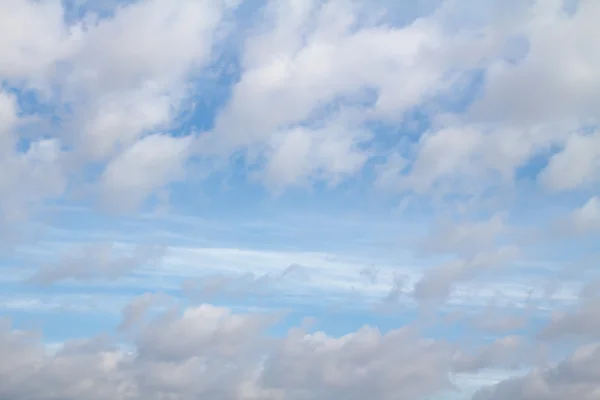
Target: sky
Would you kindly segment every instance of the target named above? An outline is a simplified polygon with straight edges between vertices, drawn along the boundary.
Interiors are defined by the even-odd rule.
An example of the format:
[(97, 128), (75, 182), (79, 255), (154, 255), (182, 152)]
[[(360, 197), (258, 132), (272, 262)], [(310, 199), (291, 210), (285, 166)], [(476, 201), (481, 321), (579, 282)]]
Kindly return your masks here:
[(596, 40), (600, 2), (593, 0), (0, 0), (0, 400), (329, 400), (527, 400), (600, 399), (600, 41)]

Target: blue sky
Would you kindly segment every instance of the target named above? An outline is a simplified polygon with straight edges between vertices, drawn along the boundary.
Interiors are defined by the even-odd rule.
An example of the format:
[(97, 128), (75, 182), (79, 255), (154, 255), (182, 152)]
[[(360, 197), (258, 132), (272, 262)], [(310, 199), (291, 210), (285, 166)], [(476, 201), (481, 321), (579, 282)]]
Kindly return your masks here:
[(600, 388), (600, 297), (597, 292), (600, 233), (600, 113), (600, 48), (594, 34), (600, 4), (592, 0), (479, 1), (241, 0), (5, 0), (0, 11), (0, 399), (128, 399), (319, 400), (332, 398), (520, 400), (595, 399)]

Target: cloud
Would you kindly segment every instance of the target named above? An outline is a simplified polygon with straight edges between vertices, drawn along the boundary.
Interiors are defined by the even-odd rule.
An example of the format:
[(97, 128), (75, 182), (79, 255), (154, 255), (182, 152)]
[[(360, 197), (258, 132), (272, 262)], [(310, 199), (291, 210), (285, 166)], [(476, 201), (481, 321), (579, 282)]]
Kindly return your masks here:
[(474, 372), (486, 369), (502, 367), (514, 370), (520, 369), (524, 366), (531, 365), (535, 354), (535, 349), (521, 337), (517, 336), (507, 336), (496, 340), (490, 344), (479, 348), (471, 354), (465, 352), (456, 354), (453, 369), (458, 372)]
[(492, 302), (479, 313), (472, 315), (464, 316), (465, 321), (476, 330), (494, 335), (505, 334), (514, 332), (527, 330), (528, 325), (531, 321), (530, 320), (538, 310), (536, 309), (535, 305), (531, 304), (527, 306), (522, 310), (507, 309), (507, 301), (510, 305), (511, 300), (506, 300), (502, 303), (502, 295), (498, 294), (496, 298), (492, 299)]
[[(490, 120), (533, 126), (537, 124), (551, 124), (562, 120), (581, 121), (598, 117), (596, 93), (600, 87), (600, 75), (598, 68), (600, 61), (600, 45), (589, 36), (595, 29), (594, 14), (598, 12), (598, 3), (593, 0), (581, 0), (570, 14), (564, 6), (564, 1), (537, 1), (532, 3), (524, 18), (518, 18), (517, 23), (513, 25), (513, 32), (526, 41), (527, 53), (516, 62), (509, 59), (500, 59), (493, 61), (486, 72), (485, 95), (474, 104), (472, 112), (480, 118)], [(565, 138), (571, 134), (563, 131)]]
[[(68, 6), (58, 1), (10, 1), (2, 4), (3, 25), (13, 33), (0, 42), (0, 50), (5, 56), (0, 64), (0, 76), (9, 87), (17, 89), (20, 97), (33, 96), (40, 105), (52, 110), (55, 121), (34, 132), (34, 137), (43, 137), (38, 146), (53, 144), (61, 157), (46, 158), (40, 172), (22, 164), (23, 151), (9, 146), (13, 151), (1, 155), (0, 162), (7, 182), (28, 182), (30, 176), (40, 181), (31, 186), (43, 188), (34, 192), (9, 188), (15, 203), (29, 202), (30, 198), (40, 202), (61, 194), (67, 182), (83, 176), (88, 180), (83, 186), (94, 184), (82, 170), (91, 167), (105, 169), (95, 191), (112, 206), (130, 208), (137, 206), (156, 189), (181, 176), (179, 172), (187, 157), (185, 149), (193, 138), (189, 136), (178, 139), (164, 135), (146, 135), (175, 127), (178, 117), (194, 105), (189, 99), (188, 84), (211, 60), (221, 22), (233, 2), (171, 1), (153, 0), (120, 4), (101, 17), (88, 10), (84, 17), (69, 21), (64, 17)], [(10, 112), (3, 124), (15, 121), (16, 111), (8, 109), (3, 91), (2, 113)], [(140, 168), (154, 169), (153, 180), (140, 173)], [(152, 146), (163, 146), (166, 152), (160, 159)], [(132, 168), (128, 173), (114, 172), (123, 167)], [(115, 191), (122, 194), (120, 201), (115, 201)], [(21, 133), (12, 132), (16, 141)], [(155, 161), (149, 165), (148, 156)], [(35, 178), (42, 173), (48, 176)]]
[(339, 395), (349, 399), (363, 398), (366, 393), (372, 393), (383, 399), (423, 397), (450, 386), (447, 374), (451, 351), (445, 343), (421, 339), (410, 329), (400, 329), (384, 334), (373, 328), (366, 327), (340, 338), (334, 338), (320, 332), (309, 334), (298, 329), (290, 330), (284, 338), (265, 337), (265, 329), (274, 322), (272, 316), (261, 314), (235, 314), (225, 308), (203, 305), (187, 309), (181, 314), (166, 313), (158, 316), (141, 327), (132, 348), (120, 350), (108, 341), (95, 339), (67, 342), (50, 353), (34, 336), (14, 329), (4, 320), (0, 334), (0, 346), (3, 356), (0, 366), (0, 395), (14, 399), (43, 399), (53, 396), (65, 399), (95, 399), (107, 396), (115, 399), (162, 398), (166, 396), (183, 399), (207, 397), (218, 399), (318, 399), (332, 395)]
[(144, 322), (143, 319), (148, 311), (154, 306), (158, 306), (168, 304), (171, 300), (168, 296), (158, 293), (146, 293), (135, 298), (124, 307), (122, 311), (122, 319), (118, 329), (123, 330), (129, 330), (136, 326), (139, 322)]
[[(290, 0), (267, 6), (262, 28), (245, 41), (241, 62), (242, 76), (234, 86), (231, 98), (217, 116), (213, 135), (202, 142), (202, 150), (227, 153), (242, 148), (249, 148), (266, 156), (265, 176), (271, 185), (292, 184), (311, 175), (319, 167), (325, 174), (313, 176), (313, 180), (336, 181), (338, 172), (355, 173), (364, 164), (365, 152), (358, 152), (356, 147), (369, 138), (359, 127), (371, 120), (401, 121), (405, 113), (448, 89), (461, 73), (452, 74), (469, 63), (459, 56), (464, 46), (470, 46), (471, 54), (477, 54), (477, 43), (465, 45), (457, 38), (442, 31), (437, 15), (430, 15), (401, 27), (378, 25), (380, 16), (378, 7), (350, 1), (336, 2), (306, 2), (301, 5)], [(340, 113), (350, 120), (350, 125), (326, 129), (312, 122), (334, 118)], [(293, 158), (283, 153), (292, 143), (295, 150)], [(282, 168), (283, 156), (286, 166)]]
[[(265, 382), (281, 389), (290, 394), (292, 398), (302, 398), (315, 399), (338, 395), (351, 399), (360, 399), (369, 394), (385, 399), (401, 397), (406, 398), (420, 398), (441, 390), (451, 388), (446, 368), (450, 351), (444, 344), (420, 339), (414, 336), (409, 329), (401, 329), (384, 334), (373, 328), (366, 327), (358, 331), (337, 339), (328, 337), (319, 333), (308, 336), (292, 335), (285, 339), (265, 368)], [(412, 363), (402, 363), (397, 361), (411, 359)]]
[(486, 219), (475, 221), (468, 221), (452, 222), (447, 220), (440, 223), (432, 223), (430, 230), (418, 243), (416, 250), (418, 254), (426, 256), (449, 255), (457, 258), (440, 263), (436, 266), (424, 272), (423, 276), (414, 284), (414, 297), (421, 302), (437, 301), (446, 299), (451, 293), (457, 283), (471, 279), (488, 269), (510, 264), (518, 258), (520, 251), (519, 247), (513, 244), (507, 244), (505, 238), (508, 232), (505, 213), (497, 213)]
[(326, 124), (322, 127), (310, 129), (299, 127), (272, 134), (269, 145), (270, 149), (266, 156), (268, 160), (264, 170), (266, 184), (279, 190), (289, 186), (302, 185), (306, 186), (312, 180), (322, 180), (335, 184), (346, 178), (355, 174), (363, 167), (368, 158), (368, 153), (360, 149), (359, 144), (361, 136), (368, 138), (368, 134), (364, 131), (353, 129), (348, 123), (333, 121)]
[(572, 234), (578, 236), (582, 236), (588, 234), (592, 234), (597, 231), (600, 231), (600, 197), (595, 196), (588, 199), (581, 207), (574, 210), (565, 218), (559, 221), (557, 228), (564, 234)]
[[(596, 37), (599, 3), (594, 0), (471, 1), (437, 0), (406, 2), (347, 0), (282, 0), (274, 2), (215, 0), (3, 0), (0, 5), (0, 55), (0, 245), (4, 251), (0, 260), (0, 308), (14, 314), (15, 327), (0, 324), (0, 399), (220, 399), (224, 400), (422, 399), (450, 395), (462, 375), (478, 382), (524, 370), (523, 375), (479, 391), (474, 399), (597, 399), (598, 297), (588, 282), (598, 283), (594, 271), (570, 268), (570, 275), (560, 271), (580, 259), (594, 261), (594, 239), (600, 225), (600, 151), (599, 119), (600, 49)], [(324, 332), (289, 326), (291, 320), (320, 314)], [(41, 312), (45, 338), (22, 330)], [(150, 215), (163, 199), (173, 199), (163, 219)], [(561, 235), (544, 236), (558, 210), (564, 217), (556, 224)], [(448, 314), (480, 315), (447, 326)], [(221, 305), (194, 305), (197, 296), (217, 298)], [(75, 335), (84, 338), (48, 348), (44, 340), (61, 341)], [(391, 318), (375, 311), (400, 306), (403, 312)], [(545, 282), (564, 281), (562, 290), (550, 293)], [(556, 345), (542, 361), (537, 350)], [(423, 305), (438, 307), (425, 316)], [(80, 206), (78, 214), (59, 211)], [(393, 214), (399, 203), (405, 214)]]
[(442, 224), (433, 226), (432, 230), (422, 241), (420, 246), (424, 254), (456, 254), (468, 257), (473, 255), (479, 251), (490, 250), (499, 244), (501, 234), (505, 233), (507, 228), (505, 220), (506, 215), (498, 213), (486, 220), (476, 221), (465, 221), (457, 223), (442, 222)]
[(0, 51), (4, 55), (0, 64), (0, 76), (10, 81), (24, 81), (28, 84), (35, 85), (40, 85), (47, 79), (53, 65), (60, 59), (69, 55), (77, 35), (76, 31), (70, 31), (63, 21), (63, 9), (60, 1), (54, 0), (41, 2), (12, 0), (3, 1), (0, 23), (10, 33), (0, 41)]
[(600, 181), (600, 149), (600, 133), (596, 132), (591, 134), (574, 134), (569, 137), (562, 151), (555, 155), (550, 159), (547, 167), (540, 173), (540, 182), (549, 189), (555, 191), (572, 190), (580, 187), (584, 188), (592, 186)]
[[(434, 115), (434, 127), (422, 135), (409, 153), (403, 149), (387, 162), (388, 168), (382, 169), (380, 180), (385, 176), (386, 186), (423, 195), (466, 196), (477, 198), (493, 188), (505, 190), (512, 189), (519, 170), (537, 162), (536, 158), (549, 159), (549, 163), (538, 176), (539, 183), (550, 190), (570, 190), (593, 187), (597, 180), (597, 134), (587, 132), (597, 125), (598, 117), (595, 93), (600, 85), (599, 65), (597, 43), (590, 39), (595, 26), (592, 17), (597, 7), (595, 1), (579, 1), (570, 15), (559, 1), (546, 2), (540, 1), (532, 2), (526, 9), (516, 8), (512, 14), (513, 21), (507, 25), (497, 9), (489, 15), (498, 15), (497, 21), (490, 21), (480, 16), (479, 22), (485, 21), (482, 35), (497, 44), (513, 42), (523, 49), (518, 56), (511, 56), (510, 48), (503, 50), (503, 46), (493, 46), (489, 57), (482, 57), (486, 76), (478, 91), (478, 95), (464, 113), (441, 113)], [(456, 11), (454, 2), (447, 2), (448, 9)], [(402, 168), (398, 169), (396, 159), (403, 159)], [(502, 12), (513, 8), (508, 3)], [(484, 9), (493, 2), (480, 6)], [(547, 29), (552, 26), (552, 35)]]
[[(559, 164), (577, 142), (580, 120), (594, 118), (590, 88), (598, 83), (590, 36), (582, 33), (594, 26), (588, 16), (594, 12), (594, 2), (582, 1), (569, 16), (559, 7), (534, 3), (530, 9), (507, 4), (493, 21), (486, 18), (490, 3), (469, 11), (474, 23), (456, 25), (457, 3), (448, 1), (420, 7), (425, 14), (399, 25), (389, 24), (385, 3), (363, 4), (355, 1), (294, 3), (289, 1), (269, 5), (253, 20), (239, 57), (239, 79), (231, 88), (231, 96), (217, 113), (213, 131), (194, 143), (193, 152), (203, 155), (245, 153), (248, 164), (258, 164), (261, 181), (278, 191), (290, 186), (305, 186), (316, 180), (336, 184), (358, 174), (372, 158), (389, 156), (379, 151), (380, 134), (371, 131), (369, 123), (402, 123), (408, 112), (457, 91), (474, 70), (486, 69), (482, 95), (466, 114), (456, 113), (446, 121), (447, 111), (440, 112), (433, 129), (417, 140), (412, 157), (392, 151), (382, 170), (387, 185), (423, 194), (442, 188), (444, 192), (472, 192), (474, 182), (482, 186), (479, 191), (498, 182), (512, 182), (516, 170), (534, 156), (554, 146), (565, 146), (564, 151), (554, 156), (540, 179), (545, 182), (564, 169)], [(4, 65), (2, 76), (23, 89), (47, 93), (42, 99), (62, 112), (59, 146), (69, 146), (73, 170), (93, 162), (107, 163), (105, 175), (114, 175), (109, 166), (126, 156), (146, 135), (180, 128), (182, 114), (190, 111), (196, 101), (194, 83), (220, 54), (222, 41), (235, 26), (228, 23), (237, 2), (170, 1), (156, 0), (106, 6), (110, 11), (97, 15), (86, 4), (88, 18), (67, 21), (64, 16), (68, 9), (59, 2), (12, 2), (3, 6), (11, 20), (24, 22), (19, 26), (37, 26), (35, 31), (22, 32), (3, 43)], [(517, 109), (501, 99), (522, 92), (524, 78), (531, 76), (544, 81), (519, 99), (548, 87), (563, 94), (568, 86), (570, 96), (545, 96)], [(543, 118), (522, 128), (515, 113), (533, 105), (549, 110), (559, 109), (566, 117), (549, 129)], [(580, 178), (563, 180), (573, 186), (593, 182), (594, 146), (586, 146), (587, 156), (578, 158)], [(141, 182), (128, 207), (133, 207), (159, 187), (163, 187), (180, 174), (158, 174), (162, 178), (152, 184)], [(566, 48), (566, 41), (549, 39), (540, 26), (551, 23), (580, 46)], [(572, 64), (556, 69), (552, 51), (558, 46), (571, 56)], [(515, 60), (509, 58), (514, 40), (527, 42), (527, 51)], [(116, 191), (101, 178), (96, 193)], [(512, 12), (519, 16), (511, 29), (502, 16)], [(188, 155), (180, 152), (170, 165), (183, 165)], [(399, 171), (393, 160), (405, 160)], [(579, 135), (592, 141), (593, 135)]]
[(472, 258), (459, 259), (442, 264), (427, 272), (414, 286), (414, 294), (417, 300), (424, 302), (444, 300), (450, 295), (455, 284), (463, 280), (468, 279), (485, 269), (490, 268), (496, 268), (515, 260), (519, 254), (519, 249), (515, 246), (504, 246), (488, 252), (484, 251), (476, 254)]
[(474, 395), (473, 400), (497, 400), (509, 398), (517, 400), (556, 400), (568, 398), (576, 398), (586, 400), (595, 400), (598, 396), (600, 373), (599, 365), (600, 355), (600, 347), (596, 344), (590, 344), (580, 348), (564, 361), (545, 369), (537, 369), (523, 377), (506, 380), (494, 386), (480, 390)]
[(587, 339), (600, 337), (600, 310), (599, 312), (600, 299), (593, 295), (588, 297), (583, 297), (574, 309), (566, 311), (558, 311), (554, 312), (550, 321), (539, 333), (538, 336), (541, 340), (550, 341), (554, 341), (571, 337), (576, 337)]
[(165, 252), (165, 248), (160, 246), (136, 246), (132, 252), (124, 251), (114, 244), (95, 244), (83, 248), (78, 252), (65, 253), (60, 260), (54, 264), (49, 264), (41, 267), (28, 280), (29, 282), (43, 285), (47, 285), (64, 280), (82, 280), (105, 279), (113, 280), (131, 273), (137, 268), (146, 264), (159, 262)]
[(170, 182), (184, 178), (184, 166), (189, 145), (191, 141), (190, 137), (176, 138), (167, 135), (154, 134), (141, 139), (110, 162), (104, 171), (100, 181), (100, 187), (104, 202), (112, 209), (118, 211), (137, 209), (145, 198)]
[(44, 138), (29, 141), (23, 151), (15, 151), (20, 142), (17, 132), (32, 123), (32, 118), (23, 114), (17, 96), (0, 88), (0, 171), (0, 193), (0, 236), (2, 240), (0, 247), (4, 247), (5, 243), (14, 241), (16, 236), (22, 233), (21, 228), (38, 209), (46, 199), (56, 198), (63, 194), (67, 184), (63, 163), (64, 157), (60, 141), (54, 138)]

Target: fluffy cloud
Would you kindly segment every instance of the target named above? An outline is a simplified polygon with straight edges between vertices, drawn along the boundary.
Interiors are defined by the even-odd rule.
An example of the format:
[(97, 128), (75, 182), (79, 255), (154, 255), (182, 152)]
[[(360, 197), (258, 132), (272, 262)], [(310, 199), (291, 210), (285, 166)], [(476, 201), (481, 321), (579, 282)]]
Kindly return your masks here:
[[(357, 152), (356, 146), (370, 138), (351, 126), (360, 126), (371, 120), (402, 121), (406, 112), (450, 89), (459, 78), (463, 70), (476, 61), (478, 52), (483, 54), (487, 43), (465, 42), (459, 34), (453, 35), (443, 31), (443, 17), (435, 14), (400, 27), (392, 27), (377, 23), (381, 18), (380, 10), (375, 4), (369, 5), (351, 1), (335, 2), (303, 2), (284, 1), (268, 6), (265, 12), (268, 28), (246, 39), (242, 56), (242, 76), (234, 87), (231, 99), (217, 117), (212, 139), (202, 143), (206, 151), (231, 151), (249, 146), (254, 149), (267, 141), (267, 182), (281, 184), (282, 177), (274, 181), (273, 166), (281, 163), (286, 144), (293, 140), (296, 148), (302, 149), (283, 169), (289, 176), (284, 179), (293, 184), (318, 167), (326, 172), (312, 177), (335, 183), (338, 177), (336, 172), (357, 172), (369, 153)], [(350, 125), (334, 129), (323, 129), (310, 123), (339, 114), (351, 116)], [(276, 140), (274, 150), (271, 137), (278, 138), (291, 129), (290, 133)], [(475, 56), (465, 58), (466, 49)]]
[(27, 221), (30, 215), (30, 211), (40, 206), (45, 198), (55, 198), (62, 194), (66, 185), (63, 167), (63, 154), (59, 140), (51, 138), (45, 138), (28, 142), (27, 147), (24, 151), (14, 152), (20, 140), (16, 131), (31, 122), (27, 116), (21, 116), (22, 112), (14, 95), (0, 89), (0, 171), (0, 191), (2, 195), (0, 199), (0, 234), (7, 235), (14, 235), (14, 228)]
[(495, 386), (481, 390), (473, 396), (473, 400), (497, 400), (509, 398), (517, 400), (556, 400), (568, 398), (576, 398), (584, 400), (597, 400), (600, 389), (600, 348), (598, 344), (590, 344), (580, 348), (568, 358), (554, 366), (536, 370), (521, 378), (506, 380)]
[(581, 207), (574, 210), (565, 218), (560, 221), (559, 226), (564, 233), (577, 235), (580, 236), (593, 233), (600, 230), (600, 198), (596, 196), (589, 198)]
[(100, 187), (103, 199), (114, 210), (128, 210), (137, 209), (148, 195), (154, 193), (158, 189), (175, 180), (184, 178), (184, 166), (189, 145), (192, 139), (188, 137), (176, 138), (168, 135), (154, 134), (145, 137), (121, 153), (108, 164), (100, 179)]
[(598, 3), (592, 0), (579, 0), (569, 13), (564, 1), (558, 0), (533, 2), (527, 14), (527, 18), (518, 18), (514, 30), (526, 42), (527, 52), (519, 61), (499, 60), (492, 63), (487, 72), (487, 80), (484, 97), (474, 105), (473, 113), (479, 117), (497, 121), (514, 122), (528, 126), (555, 123), (562, 120), (586, 122), (591, 118), (598, 119), (597, 97), (595, 95), (600, 86), (600, 74), (597, 68), (600, 62), (600, 45), (589, 35), (595, 28), (594, 15), (598, 13)]
[(577, 133), (570, 136), (566, 142), (563, 150), (551, 158), (547, 166), (540, 175), (540, 180), (543, 185), (554, 191), (569, 190), (593, 187), (600, 181), (600, 151), (600, 132), (595, 132), (590, 134), (581, 134)]
[[(583, 292), (579, 302), (574, 308), (566, 311), (554, 311), (550, 320), (539, 332), (537, 338), (554, 346), (566, 339), (579, 343), (578, 347), (562, 361), (550, 363), (546, 362), (523, 376), (506, 380), (494, 385), (480, 390), (474, 395), (473, 400), (492, 400), (508, 398), (534, 400), (552, 400), (573, 397), (589, 400), (597, 399), (600, 392), (600, 346), (597, 341), (600, 336), (600, 314), (598, 310), (597, 282), (591, 282)], [(526, 351), (521, 354), (532, 354)]]
[(268, 160), (265, 169), (265, 179), (268, 184), (276, 189), (281, 189), (289, 186), (310, 183), (309, 179), (321, 179), (335, 184), (344, 178), (356, 174), (364, 165), (368, 158), (368, 153), (360, 149), (356, 142), (362, 135), (368, 137), (366, 133), (359, 131), (355, 133), (351, 131), (353, 128), (342, 123), (334, 122), (326, 124), (323, 128), (311, 129), (299, 127), (282, 132), (273, 134), (269, 144), (270, 150), (265, 154)]
[(221, 399), (320, 399), (335, 395), (358, 400), (368, 394), (374, 394), (383, 399), (411, 398), (417, 399), (451, 387), (448, 376), (452, 350), (445, 343), (422, 339), (408, 327), (383, 334), (374, 328), (366, 327), (340, 338), (329, 337), (323, 333), (309, 334), (298, 329), (291, 330), (284, 338), (269, 337), (264, 332), (274, 321), (273, 317), (265, 314), (235, 314), (227, 309), (202, 304), (178, 314), (170, 312), (159, 316), (137, 329), (134, 350), (118, 349), (102, 338), (68, 342), (50, 353), (31, 333), (11, 329), (9, 321), (3, 321), (0, 332), (0, 346), (3, 356), (0, 362), (0, 395), (16, 399), (98, 399), (108, 397), (116, 399), (161, 398), (188, 399), (202, 397)]
[[(0, 78), (21, 97), (32, 95), (43, 105), (52, 109), (59, 124), (58, 129), (42, 125), (33, 130), (33, 136), (44, 140), (32, 143), (30, 154), (14, 147), (22, 134), (16, 131), (17, 106), (10, 106), (10, 96), (2, 92), (2, 114), (8, 113), (2, 120), (3, 153), (0, 160), (4, 172), (1, 185), (20, 203), (35, 195), (39, 201), (62, 193), (67, 179), (80, 174), (80, 169), (90, 165), (106, 169), (98, 185), (101, 196), (109, 199), (109, 203), (130, 208), (140, 204), (144, 198), (180, 175), (179, 171), (187, 156), (185, 149), (193, 138), (189, 136), (179, 139), (160, 135), (144, 137), (150, 133), (173, 128), (180, 114), (193, 106), (188, 100), (190, 79), (197, 76), (211, 59), (221, 22), (233, 3), (188, 1), (173, 2), (158, 0), (136, 2), (120, 5), (101, 17), (90, 11), (85, 18), (71, 21), (66, 18), (68, 4), (57, 1), (11, 1), (1, 5), (2, 23), (11, 33), (0, 41), (0, 51), (5, 55), (0, 63)], [(33, 193), (22, 188), (9, 188), (10, 182), (25, 182), (39, 179), (33, 186), (43, 188)], [(36, 157), (43, 146), (45, 166), (25, 166), (23, 158)], [(58, 149), (70, 149), (61, 159), (48, 152), (50, 142)], [(4, 140), (8, 134), (15, 136), (11, 148)], [(154, 170), (150, 175), (140, 173), (145, 167)], [(115, 191), (119, 192), (124, 201), (115, 201)], [(164, 153), (157, 155), (155, 145), (161, 146)], [(5, 205), (3, 214), (16, 212)], [(121, 168), (131, 168), (126, 174)]]
[[(117, 1), (3, 0), (0, 9), (0, 141), (0, 246), (12, 243), (21, 228), (28, 228), (40, 209), (54, 201), (62, 206), (74, 200), (103, 205), (93, 211), (137, 212), (178, 182), (188, 185), (180, 193), (188, 211), (197, 205), (188, 199), (200, 189), (190, 180), (190, 165), (208, 167), (199, 175), (213, 177), (236, 161), (232, 175), (266, 186), (276, 195), (290, 188), (330, 187), (356, 183), (361, 194), (372, 187), (400, 194), (415, 223), (401, 232), (408, 246), (369, 253), (390, 265), (362, 271), (353, 281), (346, 270), (364, 264), (326, 260), (329, 252), (300, 259), (316, 263), (314, 285), (283, 285), (286, 298), (312, 296), (310, 303), (338, 301), (360, 276), (372, 281), (366, 291), (372, 300), (389, 289), (380, 280), (393, 277), (391, 290), (377, 305), (398, 305), (401, 295), (412, 305), (446, 300), (457, 286), (478, 279), (483, 272), (519, 272), (507, 283), (481, 284), (479, 302), (497, 298), (496, 287), (511, 291), (511, 311), (521, 306), (519, 294), (583, 253), (592, 251), (575, 241), (593, 236), (600, 226), (600, 136), (599, 132), (600, 48), (596, 33), (600, 3), (595, 0), (474, 1), (434, 0), (424, 2), (283, 0), (274, 2), (242, 2), (235, 0), (153, 0)], [(525, 322), (511, 315), (475, 326), (493, 333), (529, 328), (540, 319), (550, 319), (537, 335), (494, 337), (492, 343), (466, 348), (440, 340), (425, 339), (411, 326), (387, 331), (366, 327), (338, 336), (293, 329), (280, 338), (271, 333), (276, 317), (205, 305), (179, 310), (167, 296), (148, 293), (125, 307), (118, 336), (72, 341), (50, 351), (39, 336), (0, 324), (0, 399), (228, 399), (319, 400), (327, 398), (425, 399), (452, 389), (451, 378), (460, 373), (477, 373), (490, 368), (534, 367), (530, 373), (477, 392), (475, 399), (598, 399), (598, 345), (583, 346), (566, 360), (539, 367), (536, 344), (576, 337), (577, 342), (596, 342), (600, 333), (596, 296), (583, 296), (572, 310), (557, 310), (574, 297), (563, 293), (561, 300), (543, 298), (551, 310), (535, 309)], [(201, 252), (177, 247), (188, 256), (170, 259), (169, 271), (152, 277), (154, 287), (172, 289), (204, 267), (212, 277), (183, 287), (200, 295), (254, 293), (282, 280), (291, 270), (276, 275), (267, 272), (291, 263), (292, 252), (269, 253), (268, 258), (240, 250), (234, 258), (222, 256), (230, 246)], [(29, 281), (45, 285), (60, 281), (113, 281), (126, 275), (129, 285), (137, 268), (162, 261), (165, 247), (137, 246), (129, 251), (108, 243), (68, 252), (40, 268)], [(568, 208), (559, 228), (576, 238), (564, 247), (535, 249), (515, 239), (515, 219), (542, 230), (558, 203)], [(15, 277), (1, 274), (0, 291), (8, 290), (7, 301), (32, 287), (10, 286)], [(163, 226), (204, 225), (186, 218), (161, 222)], [(311, 242), (317, 247), (329, 245), (323, 233), (317, 228)], [(197, 231), (177, 232), (178, 240), (196, 240)], [(377, 239), (400, 247), (394, 232)], [(236, 208), (251, 193), (235, 193)], [(330, 232), (355, 235), (340, 224)], [(54, 303), (55, 288), (45, 288), (45, 296)], [(286, 230), (298, 248), (302, 241)], [(52, 223), (35, 219), (36, 227)], [(263, 235), (263, 225), (251, 237)]]
[(0, 50), (4, 55), (0, 64), (0, 76), (5, 80), (25, 81), (31, 85), (42, 85), (49, 75), (54, 64), (60, 59), (69, 55), (76, 41), (78, 32), (72, 31), (63, 22), (63, 8), (59, 0), (55, 0), (39, 2), (14, 0), (3, 1), (0, 24), (10, 35), (4, 35), (0, 42)]
[[(598, 5), (593, 1), (579, 1), (570, 15), (561, 1), (533, 2), (528, 12), (516, 14), (529, 17), (517, 17), (509, 30), (501, 29), (489, 36), (519, 42), (524, 50), (517, 58), (505, 53), (497, 53), (486, 61), (485, 79), (479, 96), (464, 114), (438, 116), (438, 126), (421, 137), (401, 169), (396, 171), (396, 180), (386, 175), (387, 186), (392, 185), (406, 191), (414, 191), (420, 194), (439, 193), (446, 195), (466, 195), (477, 196), (499, 185), (505, 190), (514, 183), (518, 169), (526, 167), (537, 157), (551, 160), (539, 176), (540, 184), (552, 190), (559, 190), (595, 187), (598, 159), (596, 134), (588, 131), (598, 123), (596, 91), (600, 81), (597, 43), (591, 39), (594, 28), (593, 17)], [(393, 162), (389, 167), (395, 169)]]
[(554, 312), (550, 321), (539, 334), (540, 339), (552, 341), (572, 337), (588, 339), (595, 339), (600, 337), (600, 313), (599, 309), (600, 299), (597, 295), (583, 297), (577, 306), (574, 310)]
[[(508, 4), (498, 11), (491, 2), (469, 11), (473, 23), (456, 25), (457, 3), (450, 0), (422, 10), (414, 21), (393, 25), (384, 3), (287, 1), (267, 5), (242, 44), (239, 67), (240, 77), (224, 107), (218, 111), (212, 132), (195, 143), (194, 154), (227, 156), (236, 151), (246, 152), (247, 162), (261, 166), (261, 180), (278, 191), (320, 179), (333, 184), (358, 174), (372, 157), (385, 158), (381, 172), (385, 185), (426, 195), (433, 191), (466, 194), (483, 193), (489, 186), (513, 182), (516, 171), (536, 156), (564, 146), (540, 176), (540, 182), (555, 191), (595, 184), (595, 135), (579, 133), (584, 126), (595, 124), (593, 89), (599, 82), (592, 36), (594, 1), (581, 1), (570, 15), (556, 2), (535, 2), (530, 8)], [(148, 134), (169, 131), (180, 124), (179, 116), (192, 109), (198, 95), (195, 81), (219, 54), (221, 40), (235, 28), (228, 19), (237, 2), (169, 1), (158, 0), (131, 2), (96, 15), (90, 3), (80, 6), (89, 13), (86, 19), (65, 20), (69, 5), (56, 1), (10, 1), (3, 5), (3, 16), (15, 32), (0, 43), (3, 59), (0, 74), (10, 85), (44, 94), (39, 98), (61, 111), (60, 144), (74, 149), (71, 167), (95, 163), (108, 164), (106, 175), (115, 175), (109, 163), (117, 163)], [(423, 108), (436, 125), (407, 151), (380, 153), (380, 133), (366, 129), (372, 121), (398, 124), (417, 108)], [(481, 96), (465, 113), (457, 113), (449, 119), (428, 110), (428, 105), (463, 89), (475, 70), (486, 71)], [(130, 208), (180, 174), (162, 173), (156, 182), (131, 185)], [(103, 178), (99, 184), (100, 193), (122, 190)], [(188, 152), (178, 152), (171, 165), (184, 165)], [(512, 13), (519, 16), (512, 27), (501, 17)], [(557, 37), (546, 35), (547, 24), (552, 24)], [(521, 123), (524, 110), (528, 110), (528, 124)], [(493, 8), (498, 18), (491, 20), (486, 16)], [(23, 30), (22, 26), (36, 26), (35, 30)]]

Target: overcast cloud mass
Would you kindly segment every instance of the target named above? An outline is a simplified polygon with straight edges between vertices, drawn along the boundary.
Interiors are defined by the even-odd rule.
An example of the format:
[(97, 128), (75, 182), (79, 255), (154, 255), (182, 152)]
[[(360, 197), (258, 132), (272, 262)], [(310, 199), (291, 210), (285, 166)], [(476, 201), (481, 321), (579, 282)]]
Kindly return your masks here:
[(598, 38), (599, 0), (0, 0), (0, 400), (205, 400), (600, 400), (600, 42)]

